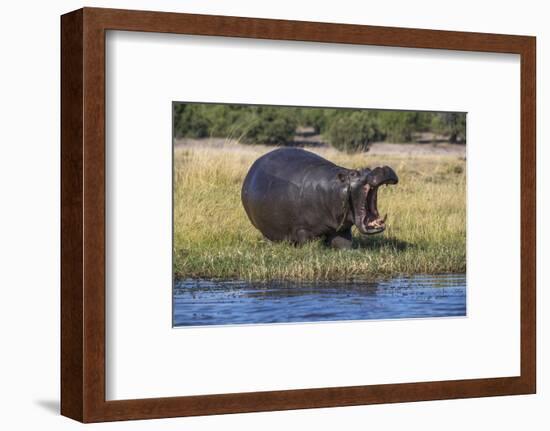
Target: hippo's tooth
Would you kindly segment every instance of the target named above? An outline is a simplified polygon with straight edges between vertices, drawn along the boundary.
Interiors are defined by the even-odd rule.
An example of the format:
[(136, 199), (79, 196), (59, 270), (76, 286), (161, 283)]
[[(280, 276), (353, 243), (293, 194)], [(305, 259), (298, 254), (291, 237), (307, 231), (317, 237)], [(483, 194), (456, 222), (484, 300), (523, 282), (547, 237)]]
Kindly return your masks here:
[(382, 220), (382, 223), (385, 223), (387, 219), (387, 214), (385, 214)]

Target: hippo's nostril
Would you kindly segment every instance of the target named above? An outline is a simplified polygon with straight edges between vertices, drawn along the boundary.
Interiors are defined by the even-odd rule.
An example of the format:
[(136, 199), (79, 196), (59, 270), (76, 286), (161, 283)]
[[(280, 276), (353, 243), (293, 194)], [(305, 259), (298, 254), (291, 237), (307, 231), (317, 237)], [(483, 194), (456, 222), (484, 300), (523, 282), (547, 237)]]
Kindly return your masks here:
[(367, 178), (367, 183), (373, 187), (377, 187), (384, 184), (397, 184), (398, 178), (393, 169), (387, 166), (382, 167), (378, 167), (371, 171)]
[(398, 182), (398, 178), (394, 170), (388, 166), (384, 166), (384, 172), (386, 179), (384, 182), (386, 184), (397, 184)]

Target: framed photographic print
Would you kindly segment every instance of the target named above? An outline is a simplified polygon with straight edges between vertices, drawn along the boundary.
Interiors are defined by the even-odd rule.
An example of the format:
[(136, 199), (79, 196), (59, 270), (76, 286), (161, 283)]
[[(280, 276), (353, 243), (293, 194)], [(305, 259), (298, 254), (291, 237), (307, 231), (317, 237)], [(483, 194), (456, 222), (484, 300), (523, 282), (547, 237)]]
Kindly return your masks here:
[(123, 10), (85, 8), (61, 16), (62, 134), (61, 413), (83, 422), (139, 419), (535, 393), (536, 382), (535, 247), (535, 37)]

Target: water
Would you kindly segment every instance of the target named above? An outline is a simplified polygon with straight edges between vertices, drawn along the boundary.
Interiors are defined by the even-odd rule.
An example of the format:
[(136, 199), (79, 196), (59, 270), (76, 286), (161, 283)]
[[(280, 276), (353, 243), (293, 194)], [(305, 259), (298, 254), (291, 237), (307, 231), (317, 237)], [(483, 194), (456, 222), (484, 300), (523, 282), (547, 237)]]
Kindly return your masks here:
[(466, 316), (466, 274), (444, 274), (440, 275), (419, 275), (369, 282), (273, 283), (252, 283), (240, 281), (221, 281), (186, 279), (175, 282), (173, 300), (174, 326), (234, 325), (243, 324), (334, 321), (434, 317)]

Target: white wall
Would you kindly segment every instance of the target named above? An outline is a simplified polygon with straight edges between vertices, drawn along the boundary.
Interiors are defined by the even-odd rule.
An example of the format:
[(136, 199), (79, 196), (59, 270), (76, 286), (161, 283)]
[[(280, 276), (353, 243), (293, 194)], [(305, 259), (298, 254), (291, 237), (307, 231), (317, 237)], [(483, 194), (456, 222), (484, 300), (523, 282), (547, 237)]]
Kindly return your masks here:
[[(444, 2), (420, 0), (414, 1), (331, 1), (281, 0), (266, 2), (239, 0), (152, 1), (142, 0), (76, 2), (72, 1), (33, 2), (21, 0), (4, 4), (2, 8), (0, 82), (1, 121), (0, 126), (0, 203), (0, 286), (3, 294), (0, 300), (1, 337), (0, 372), (0, 423), (6, 429), (76, 429), (83, 426), (58, 415), (59, 385), (59, 15), (83, 5), (350, 23), (534, 35), (538, 38), (539, 246), (539, 382), (537, 395), (299, 411), (92, 425), (86, 429), (192, 429), (196, 430), (309, 428), (384, 429), (459, 430), (474, 428), (543, 430), (549, 421), (550, 374), (543, 364), (548, 363), (550, 342), (541, 337), (549, 328), (550, 320), (541, 310), (550, 308), (550, 296), (544, 290), (550, 275), (541, 267), (548, 256), (549, 230), (541, 222), (549, 209), (547, 186), (550, 176), (541, 169), (550, 164), (550, 151), (541, 144), (549, 140), (549, 129), (543, 122), (550, 114), (550, 87), (542, 77), (550, 75), (550, 31), (544, 2), (527, 0), (521, 2), (477, 1)], [(35, 106), (40, 115), (29, 116), (29, 106)]]

